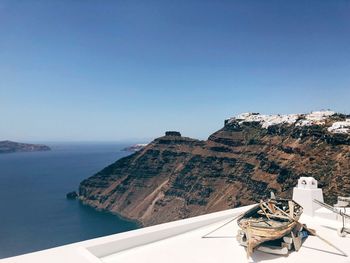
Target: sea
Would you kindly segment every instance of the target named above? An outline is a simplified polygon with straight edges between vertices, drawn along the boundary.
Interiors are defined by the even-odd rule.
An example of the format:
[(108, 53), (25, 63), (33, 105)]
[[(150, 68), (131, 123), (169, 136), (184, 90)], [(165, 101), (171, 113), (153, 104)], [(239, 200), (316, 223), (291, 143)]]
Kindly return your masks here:
[(44, 152), (37, 152), (0, 154), (0, 258), (8, 257), (89, 239), (122, 232), (138, 228), (137, 224), (106, 212), (100, 212), (82, 204), (77, 200), (66, 200), (66, 193), (78, 189), (79, 184), (82, 180), (91, 176), (106, 166), (131, 153), (121, 150), (130, 144), (104, 143), (45, 143), (53, 150)]

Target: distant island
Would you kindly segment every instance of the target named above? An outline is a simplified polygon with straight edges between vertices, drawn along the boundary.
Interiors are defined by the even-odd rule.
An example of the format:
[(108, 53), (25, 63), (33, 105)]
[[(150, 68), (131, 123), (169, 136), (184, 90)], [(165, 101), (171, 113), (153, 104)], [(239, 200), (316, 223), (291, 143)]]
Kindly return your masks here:
[(134, 144), (134, 145), (124, 148), (123, 151), (136, 152), (142, 149), (148, 145), (146, 144)]
[(3, 141), (0, 141), (0, 154), (3, 153), (25, 152), (47, 151), (49, 151), (52, 149), (51, 148), (45, 145), (39, 144), (31, 144), (15, 142), (7, 140)]

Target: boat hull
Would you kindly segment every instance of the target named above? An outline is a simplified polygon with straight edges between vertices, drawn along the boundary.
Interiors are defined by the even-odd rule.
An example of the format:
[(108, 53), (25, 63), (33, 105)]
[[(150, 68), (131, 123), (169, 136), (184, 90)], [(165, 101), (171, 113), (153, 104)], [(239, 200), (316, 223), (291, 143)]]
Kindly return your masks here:
[[(241, 216), (238, 220), (238, 224), (244, 233), (247, 244), (247, 254), (248, 258), (253, 252), (253, 249), (258, 246), (262, 243), (268, 241), (279, 239), (290, 233), (293, 229), (298, 223), (299, 218), (302, 212), (302, 207), (293, 201), (293, 212), (295, 208), (295, 213), (293, 213), (293, 216), (289, 216), (285, 211), (285, 215), (280, 207), (279, 209), (280, 211), (274, 215), (270, 213), (270, 216), (275, 216), (275, 218), (268, 217), (261, 204), (254, 207)], [(283, 200), (281, 201), (284, 206), (288, 204), (288, 200)], [(273, 201), (274, 205), (277, 202)]]
[(254, 248), (262, 243), (267, 241), (279, 239), (286, 235), (290, 233), (295, 226), (297, 224), (295, 222), (288, 224), (285, 228), (277, 229), (268, 229), (256, 228), (252, 227), (248, 229), (243, 229), (247, 234), (249, 236), (248, 241), (248, 245), (249, 247), (249, 243)]

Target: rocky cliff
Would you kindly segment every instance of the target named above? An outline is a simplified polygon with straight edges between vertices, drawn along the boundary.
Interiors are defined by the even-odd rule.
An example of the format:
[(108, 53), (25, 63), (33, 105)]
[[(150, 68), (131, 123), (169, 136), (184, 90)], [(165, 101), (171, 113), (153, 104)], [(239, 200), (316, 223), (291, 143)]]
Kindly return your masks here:
[(48, 146), (39, 144), (33, 144), (21, 143), (10, 141), (0, 141), (0, 153), (5, 153), (22, 152), (26, 152), (43, 151), (47, 151), (51, 150)]
[(323, 189), (327, 202), (335, 202), (337, 195), (349, 195), (350, 191), (350, 116), (328, 112), (317, 112), (312, 114), (290, 115), (274, 115), (244, 114), (225, 121), (225, 126), (213, 134), (205, 141), (198, 140), (171, 133), (156, 139), (141, 150), (110, 165), (91, 177), (81, 182), (79, 189), (79, 197), (83, 202), (96, 208), (110, 211), (131, 219), (137, 220), (146, 226), (244, 205), (250, 204), (268, 196), (273, 191), (283, 197), (291, 197), (292, 189), (300, 176), (312, 176), (316, 178)]

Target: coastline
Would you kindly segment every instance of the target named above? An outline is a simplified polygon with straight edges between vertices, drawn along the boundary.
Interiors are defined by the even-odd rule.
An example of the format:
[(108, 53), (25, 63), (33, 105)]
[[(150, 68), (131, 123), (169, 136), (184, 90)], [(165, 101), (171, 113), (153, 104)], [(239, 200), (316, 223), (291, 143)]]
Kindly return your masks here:
[(110, 214), (122, 220), (136, 225), (136, 229), (139, 229), (145, 227), (145, 225), (140, 221), (139, 220), (130, 218), (120, 213), (111, 211), (110, 210), (98, 207), (97, 206), (85, 201), (84, 199), (79, 196), (73, 201), (75, 201), (79, 202), (83, 205), (92, 208), (97, 211), (100, 212), (107, 214)]
[(9, 154), (0, 154), (0, 177), (3, 182), (0, 186), (0, 203), (3, 210), (8, 212), (1, 215), (2, 224), (0, 228), (1, 235), (0, 242), (0, 258), (3, 258), (55, 247), (131, 230), (141, 225), (136, 222), (120, 220), (116, 216), (109, 213), (102, 213), (97, 211), (92, 207), (84, 206), (79, 202), (68, 200), (65, 196), (69, 191), (88, 175), (96, 173), (99, 169), (125, 156), (126, 152), (118, 151), (126, 144), (48, 144), (53, 151), (31, 152), (20, 152)]

